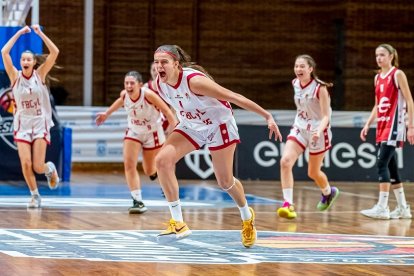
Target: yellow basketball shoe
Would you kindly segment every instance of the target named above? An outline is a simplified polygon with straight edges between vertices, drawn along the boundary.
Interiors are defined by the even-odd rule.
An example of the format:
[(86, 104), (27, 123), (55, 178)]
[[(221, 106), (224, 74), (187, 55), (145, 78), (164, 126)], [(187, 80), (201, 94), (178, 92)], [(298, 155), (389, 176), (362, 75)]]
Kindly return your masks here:
[(297, 215), (294, 209), (294, 206), (288, 202), (284, 202), (283, 206), (278, 209), (277, 212), (279, 216), (280, 217), (289, 219), (293, 219), (297, 217)]
[(173, 219), (169, 219), (171, 220), (166, 224), (168, 225), (167, 229), (163, 231), (159, 234), (157, 236), (157, 241), (161, 243), (170, 242), (187, 237), (188, 236), (192, 233), (191, 231), (185, 222), (178, 222)]
[(249, 206), (250, 213), (251, 211), (252, 217), (248, 220), (246, 220), (242, 221), (242, 233), (241, 231), (242, 244), (247, 248), (252, 247), (255, 243), (257, 239), (257, 232), (255, 226), (255, 215), (254, 210), (250, 207)]

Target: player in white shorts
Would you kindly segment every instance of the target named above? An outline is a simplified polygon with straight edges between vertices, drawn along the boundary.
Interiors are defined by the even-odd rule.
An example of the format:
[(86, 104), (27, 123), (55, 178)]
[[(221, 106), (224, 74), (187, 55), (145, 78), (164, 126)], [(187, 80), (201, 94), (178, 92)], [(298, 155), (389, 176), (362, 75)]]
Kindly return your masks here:
[(157, 173), (155, 165), (155, 157), (166, 140), (162, 124), (163, 120), (162, 111), (171, 123), (171, 130), (178, 122), (173, 113), (162, 99), (153, 91), (143, 86), (142, 76), (137, 71), (132, 71), (125, 74), (124, 85), (124, 89), (121, 93), (119, 98), (104, 112), (98, 113), (96, 119), (97, 125), (101, 125), (114, 112), (123, 106), (128, 114), (128, 128), (125, 135), (123, 152), (124, 160), (124, 165), (126, 180), (130, 190), (133, 201), (133, 206), (129, 209), (129, 213), (143, 213), (148, 210), (143, 202), (140, 179), (137, 168), (138, 157), (142, 149), (143, 161), (143, 167), (144, 173), (155, 180)]
[(293, 200), (293, 188), (294, 182), (292, 169), (299, 156), (305, 152), (307, 147), (309, 151), (308, 176), (313, 179), (317, 186), (321, 189), (322, 195), (321, 201), (317, 204), (317, 209), (321, 211), (328, 210), (339, 195), (339, 190), (335, 187), (330, 186), (326, 175), (321, 170), (322, 163), (326, 152), (331, 148), (331, 142), (332, 136), (330, 128), (331, 110), (329, 93), (326, 87), (331, 87), (332, 83), (326, 83), (318, 79), (316, 75), (316, 64), (312, 57), (308, 55), (299, 55), (295, 61), (294, 70), (296, 77), (292, 82), (294, 90), (294, 98), (297, 109), (297, 112), (293, 126), (288, 136), (280, 163), (281, 171), (281, 180), (284, 202), (283, 206), (277, 210), (279, 216), (290, 219), (296, 218), (297, 215), (294, 209)]
[(41, 174), (45, 173), (50, 189), (56, 189), (59, 184), (59, 179), (55, 165), (51, 162), (45, 163), (46, 148), (50, 141), (50, 128), (53, 126), (52, 115), (49, 93), (45, 83), (49, 72), (54, 65), (58, 55), (59, 51), (55, 44), (43, 33), (38, 25), (33, 25), (32, 28), (35, 33), (39, 35), (49, 50), (47, 57), (43, 63), (35, 70), (37, 60), (34, 54), (30, 51), (26, 51), (22, 53), (20, 63), (22, 70), (18, 71), (12, 62), (10, 51), (13, 46), (19, 37), (24, 34), (28, 33), (32, 30), (27, 26), (23, 27), (13, 36), (9, 40), (2, 49), (2, 56), (6, 71), (10, 80), (15, 101), (14, 128), (14, 139), (17, 145), (20, 160), (24, 177), (29, 187), (32, 198), (28, 205), (29, 208), (39, 208), (41, 205), (41, 200), (36, 181), (34, 172)]
[(279, 130), (271, 114), (252, 101), (219, 85), (212, 80), (201, 66), (192, 63), (189, 56), (179, 47), (175, 45), (163, 45), (158, 48), (154, 55), (154, 61), (158, 73), (157, 82), (158, 92), (163, 99), (174, 108), (180, 123), (168, 138), (164, 146), (156, 157), (156, 163), (159, 179), (169, 205), (171, 216), (167, 229), (159, 234), (157, 239), (161, 242), (183, 238), (191, 234), (191, 231), (183, 219), (178, 191), (179, 187), (175, 172), (175, 166), (178, 161), (187, 154), (205, 145), (210, 149), (215, 174), (219, 186), (229, 194), (239, 207), (243, 226), (241, 235), (242, 243), (245, 247), (252, 247), (256, 240), (256, 230), (254, 225), (255, 217), (253, 209), (248, 206), (241, 182), (233, 177), (233, 162), (236, 145), (240, 141), (230, 102), (248, 110), (255, 112), (266, 119), (269, 130), (269, 139), (275, 134), (275, 139), (282, 139)]

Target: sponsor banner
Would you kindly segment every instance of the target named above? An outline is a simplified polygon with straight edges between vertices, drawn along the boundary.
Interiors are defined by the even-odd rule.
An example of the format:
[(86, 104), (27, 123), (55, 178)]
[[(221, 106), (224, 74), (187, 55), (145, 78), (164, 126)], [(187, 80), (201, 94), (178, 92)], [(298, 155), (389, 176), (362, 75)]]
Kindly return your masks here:
[(123, 140), (127, 126), (127, 115), (124, 109), (120, 109), (112, 114), (105, 122), (104, 124), (98, 127), (95, 122), (96, 114), (104, 111), (108, 108), (104, 107), (87, 107), (65, 106), (58, 106), (58, 110), (62, 125), (71, 128), (73, 132), (72, 161), (75, 162), (123, 162)]
[[(123, 162), (122, 149), (123, 151), (123, 139), (127, 125), (127, 115), (124, 109), (120, 109), (115, 112), (107, 119), (103, 125), (97, 127), (95, 123), (96, 113), (106, 111), (106, 107), (63, 106), (57, 106), (57, 108), (62, 125), (73, 129), (73, 149), (72, 158), (73, 162)], [(354, 112), (334, 111), (332, 115), (334, 126), (358, 127), (363, 125), (363, 123), (369, 115), (369, 112)], [(188, 159), (187, 162), (193, 169), (187, 170), (188, 174), (187, 178), (206, 178), (206, 175), (213, 175), (212, 166), (203, 162), (209, 163), (209, 158), (204, 158), (210, 154), (202, 152), (197, 159), (192, 161)], [(234, 112), (238, 125), (257, 125), (263, 123), (263, 118), (251, 112), (239, 109), (235, 109)], [(289, 126), (293, 120), (296, 113), (294, 110), (271, 110), (270, 112), (275, 116), (279, 125)], [(193, 162), (200, 162), (201, 169), (197, 169), (195, 164), (190, 164)], [(184, 163), (184, 170), (188, 166)], [(177, 166), (182, 167), (181, 163)]]
[[(331, 129), (333, 134), (332, 147), (328, 152), (323, 163), (323, 170), (332, 181), (377, 181), (375, 136), (375, 129), (371, 129), (368, 134), (366, 142), (362, 142), (359, 137), (361, 128), (349, 128), (335, 127)], [(280, 143), (268, 139), (268, 131), (265, 126), (239, 125), (239, 131), (242, 143), (237, 146), (234, 165), (235, 176), (241, 179), (262, 180), (280, 180), (280, 161), (290, 127), (284, 126), (280, 127), (284, 141)], [(179, 162), (176, 173), (178, 177), (187, 179), (198, 177), (205, 179), (214, 179), (214, 175), (210, 157), (208, 151), (200, 150), (190, 154)], [(403, 181), (414, 180), (414, 173), (411, 166), (414, 153), (414, 148), (406, 144), (405, 148), (397, 150), (397, 159), (401, 177)], [(307, 173), (307, 165), (309, 158), (308, 150), (300, 156), (293, 169), (294, 180), (309, 180)]]

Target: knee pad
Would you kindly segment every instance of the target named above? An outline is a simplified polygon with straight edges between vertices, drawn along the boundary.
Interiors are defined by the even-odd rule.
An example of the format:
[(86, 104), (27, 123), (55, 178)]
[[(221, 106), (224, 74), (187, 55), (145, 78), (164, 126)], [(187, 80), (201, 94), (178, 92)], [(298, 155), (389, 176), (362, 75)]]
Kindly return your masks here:
[(388, 164), (383, 160), (378, 160), (377, 164), (378, 174), (378, 178), (379, 182), (390, 182), (390, 176), (388, 168)]

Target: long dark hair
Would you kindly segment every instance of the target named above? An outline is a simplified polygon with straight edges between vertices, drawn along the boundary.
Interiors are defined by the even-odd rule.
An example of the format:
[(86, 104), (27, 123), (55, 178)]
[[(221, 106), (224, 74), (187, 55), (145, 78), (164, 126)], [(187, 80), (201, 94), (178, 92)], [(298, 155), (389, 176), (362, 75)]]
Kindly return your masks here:
[(333, 83), (327, 82), (320, 80), (316, 74), (316, 62), (310, 55), (304, 54), (296, 57), (295, 61), (300, 58), (305, 59), (309, 66), (313, 68), (312, 72), (311, 73), (311, 77), (317, 82), (327, 87), (332, 87), (333, 85)]
[(173, 57), (176, 62), (177, 60), (183, 69), (185, 67), (192, 68), (201, 72), (211, 79), (214, 80), (212, 76), (208, 73), (206, 69), (192, 61), (190, 55), (187, 54), (182, 48), (177, 45), (163, 45), (158, 47), (155, 53), (159, 52), (166, 53)]

